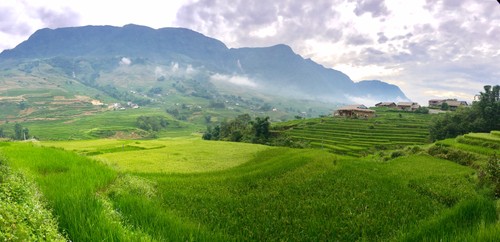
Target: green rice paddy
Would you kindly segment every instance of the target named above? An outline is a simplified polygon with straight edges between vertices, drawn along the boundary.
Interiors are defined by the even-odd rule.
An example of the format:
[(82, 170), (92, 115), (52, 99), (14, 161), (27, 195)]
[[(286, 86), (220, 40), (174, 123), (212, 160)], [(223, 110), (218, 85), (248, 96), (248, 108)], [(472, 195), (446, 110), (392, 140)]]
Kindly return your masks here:
[(347, 155), (357, 157), (372, 153), (376, 150), (392, 149), (410, 145), (416, 145), (428, 143), (430, 115), (404, 112), (400, 113), (381, 110), (377, 110), (377, 117), (368, 119), (355, 119), (339, 117), (333, 117), (293, 121), (277, 124), (278, 129), (277, 134), (286, 135), (297, 141), (308, 143), (311, 147), (325, 149), (338, 154)]
[[(12, 169), (23, 173), (37, 185), (57, 221), (59, 231), (72, 241), (106, 240), (133, 241), (260, 241), (264, 240), (319, 241), (441, 241), (494, 241), (500, 238), (497, 204), (479, 184), (476, 170), (447, 160), (430, 156), (424, 153), (403, 156), (383, 162), (372, 156), (361, 158), (336, 155), (321, 149), (295, 149), (236, 143), (204, 141), (192, 138), (173, 138), (154, 140), (124, 140), (106, 139), (79, 141), (48, 141), (33, 143), (3, 143), (0, 152)], [(473, 145), (469, 146), (495, 153), (495, 149)], [(495, 136), (481, 134), (482, 139)]]

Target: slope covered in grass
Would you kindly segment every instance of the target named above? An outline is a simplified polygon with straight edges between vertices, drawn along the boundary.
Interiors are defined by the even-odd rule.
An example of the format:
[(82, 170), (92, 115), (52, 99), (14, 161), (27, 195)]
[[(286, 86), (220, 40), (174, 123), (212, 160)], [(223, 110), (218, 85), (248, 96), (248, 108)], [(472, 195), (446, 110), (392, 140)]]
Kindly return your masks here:
[(75, 151), (81, 154), (92, 156), (122, 172), (178, 173), (189, 173), (204, 172), (227, 169), (245, 163), (258, 152), (272, 147), (244, 143), (214, 142), (203, 141), (197, 138), (176, 138), (174, 139), (146, 140), (137, 141), (106, 139), (82, 141), (68, 141), (40, 142), (44, 146), (53, 146)]
[[(168, 173), (156, 172), (146, 167), (136, 166), (132, 172), (118, 172), (111, 167), (69, 151), (26, 144), (12, 143), (0, 150), (8, 159), (8, 164), (14, 169), (23, 171), (33, 177), (58, 220), (61, 231), (65, 231), (72, 241), (102, 239), (127, 241), (149, 240), (164, 241), (195, 240), (222, 240), (226, 241), (269, 240), (312, 241), (338, 240), (343, 241), (366, 240), (372, 241), (431, 240), (460, 241), (469, 238), (483, 238), (485, 242), (493, 238), (500, 238), (494, 201), (478, 190), (476, 171), (471, 168), (425, 154), (404, 156), (384, 162), (379, 162), (370, 157), (361, 158), (343, 158), (321, 150), (277, 148), (245, 148), (248, 156), (233, 160), (234, 164), (223, 169), (215, 169), (207, 164), (205, 172), (188, 172), (180, 166), (173, 166)], [(161, 144), (169, 148), (168, 142), (186, 142), (182, 140), (139, 142), (134, 141), (123, 145), (142, 147), (144, 149), (120, 150), (121, 141), (98, 140), (63, 143), (66, 148), (89, 155), (113, 155), (124, 158), (132, 152), (145, 152), (144, 156), (154, 159), (161, 154)], [(225, 154), (223, 147), (237, 151), (243, 148), (231, 143), (201, 141), (191, 143), (183, 148), (185, 152), (205, 149), (205, 155), (217, 161), (217, 154)], [(155, 157), (148, 152), (158, 152)]]
[(402, 146), (428, 143), (430, 115), (405, 112), (397, 112), (381, 109), (377, 109), (377, 117), (368, 119), (358, 119), (339, 117), (328, 117), (285, 122), (276, 125), (277, 135), (285, 135), (291, 137), (294, 141), (307, 143), (314, 148), (322, 148), (338, 154), (343, 154), (358, 157), (372, 152), (375, 150), (392, 149)]
[(43, 239), (50, 241), (65, 241), (65, 239), (57, 230), (57, 224), (52, 214), (46, 207), (37, 188), (33, 182), (18, 172), (13, 171), (6, 165), (6, 161), (4, 157), (0, 156), (0, 240), (5, 241), (34, 241)]

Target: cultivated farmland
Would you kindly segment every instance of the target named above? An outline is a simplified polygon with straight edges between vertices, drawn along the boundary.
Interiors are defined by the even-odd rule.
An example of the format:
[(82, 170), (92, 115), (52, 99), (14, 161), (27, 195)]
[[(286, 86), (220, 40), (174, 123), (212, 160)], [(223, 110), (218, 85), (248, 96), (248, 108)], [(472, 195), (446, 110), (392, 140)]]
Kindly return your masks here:
[[(86, 241), (99, 239), (129, 241), (177, 241), (181, 240), (228, 241), (282, 240), (303, 241), (324, 241), (328, 240), (351, 241), (361, 240), (374, 241), (494, 241), (500, 238), (500, 226), (497, 215), (497, 209), (488, 183), (478, 178), (477, 166), (465, 166), (441, 149), (429, 153), (423, 148), (402, 150), (396, 159), (380, 159), (378, 154), (361, 158), (341, 156), (320, 149), (295, 149), (236, 143), (176, 138), (145, 141), (119, 140), (70, 141), (30, 143), (4, 143), (0, 150), (7, 165), (25, 174), (36, 183), (55, 218), (60, 231), (73, 241)], [(497, 153), (498, 149), (477, 143), (467, 144), (474, 155)], [(495, 143), (498, 133), (465, 135), (463, 139)], [(463, 145), (458, 139), (443, 141)]]
[(371, 153), (376, 150), (392, 149), (409, 145), (424, 144), (429, 142), (429, 131), (430, 115), (401, 112), (384, 111), (380, 108), (377, 112), (377, 117), (369, 119), (357, 119), (338, 117), (329, 117), (286, 122), (278, 125), (278, 134), (283, 134), (291, 137), (294, 141), (305, 142), (314, 148), (323, 148), (335, 153), (358, 157), (364, 155)]

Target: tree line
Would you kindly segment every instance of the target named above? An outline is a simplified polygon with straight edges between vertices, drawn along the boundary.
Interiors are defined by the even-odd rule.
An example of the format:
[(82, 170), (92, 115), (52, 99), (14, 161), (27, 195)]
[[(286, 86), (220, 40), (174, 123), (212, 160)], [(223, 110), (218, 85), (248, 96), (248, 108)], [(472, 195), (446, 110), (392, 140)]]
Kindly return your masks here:
[(237, 142), (245, 142), (252, 143), (265, 144), (269, 142), (271, 136), (270, 129), (271, 124), (268, 117), (256, 117), (253, 121), (249, 114), (244, 114), (236, 117), (234, 120), (224, 121), (214, 126), (208, 126), (202, 137), (205, 140), (221, 140)]
[(471, 107), (462, 108), (452, 113), (447, 113), (444, 115), (440, 115), (434, 118), (430, 128), (430, 136), (432, 141), (454, 137), (472, 132), (489, 132), (493, 130), (500, 130), (500, 85), (491, 86), (489, 85), (484, 86), (484, 91), (477, 95), (479, 101), (474, 101)]
[[(14, 133), (10, 138), (14, 140), (24, 140), (29, 139), (29, 129), (25, 127), (18, 123), (17, 122), (14, 126)], [(3, 128), (0, 128), (0, 138), (7, 138), (7, 136)]]

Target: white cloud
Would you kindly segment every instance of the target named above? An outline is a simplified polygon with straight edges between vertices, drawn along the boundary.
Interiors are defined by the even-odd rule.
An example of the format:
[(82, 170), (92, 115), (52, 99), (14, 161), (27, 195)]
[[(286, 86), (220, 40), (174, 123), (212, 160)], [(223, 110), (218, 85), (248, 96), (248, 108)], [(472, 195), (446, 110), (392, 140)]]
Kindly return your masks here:
[[(481, 90), (483, 85), (498, 82), (500, 75), (497, 67), (500, 62), (500, 50), (497, 43), (500, 38), (500, 14), (498, 3), (491, 1), (480, 2), (472, 0), (457, 1), (451, 0), (367, 0), (295, 1), (279, 0), (260, 8), (261, 12), (256, 14), (257, 4), (239, 0), (234, 1), (220, 0), (215, 3), (209, 0), (200, 0), (183, 6), (178, 14), (177, 23), (220, 39), (231, 47), (254, 46), (268, 46), (280, 43), (287, 44), (304, 57), (313, 59), (327, 67), (332, 67), (344, 72), (356, 80), (367, 79), (379, 79), (400, 86), (410, 99), (422, 101), (434, 97), (431, 90), (461, 97), (472, 96)], [(462, 79), (467, 89), (457, 84), (457, 79)]]
[(155, 68), (155, 77), (158, 77), (156, 78), (163, 76), (165, 76), (165, 73), (162, 67), (158, 66), (156, 67)]
[[(155, 28), (170, 26), (186, 27), (221, 40), (231, 47), (261, 47), (284, 43), (290, 46), (301, 55), (314, 60), (327, 67), (337, 68), (355, 79), (379, 79), (398, 85), (412, 99), (424, 100), (435, 96), (432, 91), (473, 97), (486, 84), (496, 84), (500, 78), (498, 66), (500, 62), (500, 50), (497, 43), (500, 38), (500, 7), (496, 1), (458, 0), (307, 0), (301, 1), (277, 0), (264, 4), (259, 1), (227, 0), (125, 1), (106, 1), (55, 0), (39, 1), (34, 0), (12, 1), (0, 1), (0, 49), (12, 48), (39, 28), (86, 25), (111, 25), (120, 26), (130, 23), (146, 25)], [(191, 75), (197, 70), (192, 67), (165, 67), (165, 72)], [(457, 80), (462, 80), (470, 85), (457, 85)]]
[(155, 76), (159, 77), (160, 76), (168, 76), (186, 78), (192, 78), (200, 72), (200, 70), (196, 68), (189, 64), (184, 66), (185, 65), (182, 65), (177, 62), (172, 62), (171, 64), (164, 69), (164, 68), (160, 67), (156, 67), (155, 70)]
[(368, 107), (375, 106), (375, 104), (376, 104), (382, 101), (393, 102), (407, 102), (408, 100), (404, 98), (398, 97), (396, 99), (392, 100), (381, 100), (380, 98), (369, 96), (371, 95), (363, 96), (357, 96), (345, 95), (347, 101), (348, 99), (351, 103), (349, 104), (363, 104)]
[(218, 82), (223, 82), (230, 83), (235, 85), (242, 86), (250, 87), (254, 88), (258, 86), (257, 83), (248, 78), (243, 76), (233, 75), (225, 75), (217, 73), (210, 77), (211, 81)]
[(124, 66), (128, 66), (131, 65), (132, 62), (130, 58), (124, 57), (122, 57), (119, 64)]

